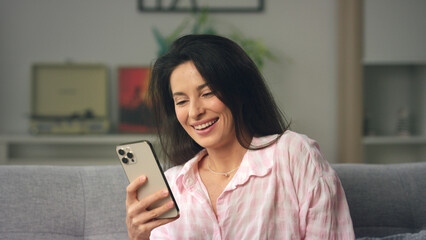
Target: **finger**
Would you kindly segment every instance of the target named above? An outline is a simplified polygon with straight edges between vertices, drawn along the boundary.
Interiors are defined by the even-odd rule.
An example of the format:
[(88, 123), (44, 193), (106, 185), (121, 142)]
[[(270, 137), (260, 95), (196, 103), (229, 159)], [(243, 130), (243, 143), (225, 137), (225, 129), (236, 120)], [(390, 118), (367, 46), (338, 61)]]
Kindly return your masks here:
[[(129, 204), (127, 209), (130, 216), (135, 216), (141, 214), (141, 213), (146, 211), (148, 207), (149, 207), (154, 203), (169, 196), (169, 194), (168, 190), (164, 189), (165, 190), (158, 191), (155, 193), (149, 195), (142, 199), (137, 203), (135, 202), (131, 204)], [(145, 218), (150, 220), (148, 216)], [(149, 220), (145, 220), (143, 221), (147, 221)]]
[(174, 221), (178, 219), (179, 217), (178, 215), (177, 217), (171, 218), (154, 220), (150, 222), (144, 224), (140, 224), (134, 221), (131, 222), (130, 225), (132, 229), (138, 229), (139, 232), (150, 233), (152, 232), (152, 230), (158, 227)]
[(150, 229), (154, 229), (158, 227), (174, 221), (178, 219), (181, 216), (177, 215), (179, 216), (172, 218), (158, 219), (150, 222), (145, 225), (147, 225), (146, 227)]
[[(155, 228), (162, 225), (172, 222), (176, 220), (181, 216), (179, 214), (178, 216), (171, 218), (163, 218), (159, 219), (155, 218), (150, 218), (152, 219), (146, 217), (151, 214), (148, 212), (144, 212), (143, 214), (138, 216), (137, 218), (133, 218), (131, 221), (131, 225), (136, 226), (142, 227), (146, 230), (150, 231)], [(146, 219), (149, 219), (147, 222)], [(144, 215), (146, 216), (141, 216)]]
[(126, 189), (127, 193), (126, 200), (126, 204), (129, 205), (138, 200), (137, 197), (137, 190), (146, 182), (147, 178), (147, 177), (142, 175), (134, 180), (128, 185)]
[(165, 190), (161, 190), (147, 196), (140, 200), (139, 199), (139, 204), (142, 209), (146, 209), (154, 203), (169, 196), (169, 193), (167, 189), (163, 189)]
[(149, 222), (155, 220), (163, 214), (165, 213), (174, 207), (174, 203), (173, 201), (169, 201), (161, 206), (156, 208), (149, 211), (146, 211), (139, 215), (138, 219), (136, 220), (140, 223), (144, 223)]

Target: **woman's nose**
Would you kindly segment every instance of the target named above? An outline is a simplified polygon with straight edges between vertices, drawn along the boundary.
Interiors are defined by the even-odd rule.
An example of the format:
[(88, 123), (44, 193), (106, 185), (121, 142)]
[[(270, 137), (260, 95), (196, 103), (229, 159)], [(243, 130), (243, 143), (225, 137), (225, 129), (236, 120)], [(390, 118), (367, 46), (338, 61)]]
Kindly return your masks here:
[(200, 117), (205, 111), (205, 110), (202, 103), (198, 100), (194, 101), (192, 101), (190, 105), (189, 113), (189, 117), (196, 119)]

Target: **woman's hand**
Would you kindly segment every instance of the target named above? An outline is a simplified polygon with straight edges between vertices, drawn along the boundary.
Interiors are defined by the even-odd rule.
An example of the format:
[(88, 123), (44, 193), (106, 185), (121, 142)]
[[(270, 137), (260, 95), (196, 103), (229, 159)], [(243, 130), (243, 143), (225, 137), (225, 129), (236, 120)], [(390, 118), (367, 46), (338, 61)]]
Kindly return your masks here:
[(142, 186), (146, 182), (147, 178), (145, 176), (141, 176), (129, 184), (127, 188), (126, 206), (127, 212), (126, 221), (128, 233), (130, 239), (149, 239), (152, 230), (157, 227), (168, 223), (174, 221), (179, 217), (174, 218), (156, 219), (157, 217), (166, 212), (170, 209), (174, 207), (173, 201), (168, 202), (161, 206), (157, 208), (151, 210), (147, 210), (148, 207), (155, 202), (164, 198), (168, 196), (169, 194), (167, 190), (163, 190), (155, 193), (144, 198), (140, 200), (137, 199), (137, 192), (138, 188)]

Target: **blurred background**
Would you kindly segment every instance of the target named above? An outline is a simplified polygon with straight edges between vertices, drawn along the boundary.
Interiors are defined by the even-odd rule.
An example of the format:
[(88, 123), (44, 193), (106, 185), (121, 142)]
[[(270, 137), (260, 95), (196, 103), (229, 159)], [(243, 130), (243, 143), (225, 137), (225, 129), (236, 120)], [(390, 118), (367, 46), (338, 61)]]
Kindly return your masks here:
[[(240, 0), (233, 3), (239, 8), (248, 7), (256, 11), (209, 12), (206, 26), (212, 26), (218, 34), (229, 36), (236, 33), (261, 45), (274, 55), (274, 59), (265, 59), (261, 70), (276, 100), (288, 119), (292, 122), (291, 129), (317, 140), (325, 157), (331, 162), (382, 163), (426, 161), (426, 14), (426, 0), (367, 0), (363, 1), (315, 0)], [(117, 164), (114, 145), (144, 138), (156, 142), (155, 136), (148, 132), (121, 131), (119, 95), (120, 69), (124, 66), (149, 67), (156, 58), (161, 46), (158, 33), (163, 37), (169, 36), (187, 21), (188, 30), (201, 19), (190, 12), (164, 11), (142, 11), (140, 3), (145, 3), (147, 7), (156, 5), (157, 1), (127, 0), (123, 1), (109, 0), (17, 0), (0, 0), (0, 164), (48, 164), (71, 165)], [(106, 89), (106, 98), (108, 130), (104, 132), (67, 133), (36, 133), (29, 131), (33, 114), (34, 63), (50, 66), (66, 63), (102, 66), (106, 71), (106, 84), (99, 87)], [(227, 1), (218, 1), (226, 8), (232, 8)], [(180, 1), (181, 6), (191, 5), (189, 1)], [(189, 33), (187, 29), (179, 34)]]

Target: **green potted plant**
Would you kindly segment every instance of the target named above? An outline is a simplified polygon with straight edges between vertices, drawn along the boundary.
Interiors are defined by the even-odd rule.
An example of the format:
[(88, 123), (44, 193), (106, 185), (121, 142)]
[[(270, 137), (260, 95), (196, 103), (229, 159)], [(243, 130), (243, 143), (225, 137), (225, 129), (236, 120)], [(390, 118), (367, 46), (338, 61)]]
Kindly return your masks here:
[(247, 37), (242, 33), (236, 30), (235, 30), (229, 34), (218, 34), (208, 16), (208, 10), (206, 10), (193, 14), (191, 18), (186, 19), (171, 33), (167, 35), (162, 34), (155, 26), (152, 30), (158, 46), (158, 56), (160, 56), (167, 52), (173, 41), (184, 34), (215, 34), (222, 35), (229, 38), (239, 44), (253, 60), (260, 70), (262, 70), (266, 60), (277, 61), (277, 57), (270, 51), (262, 41)]

